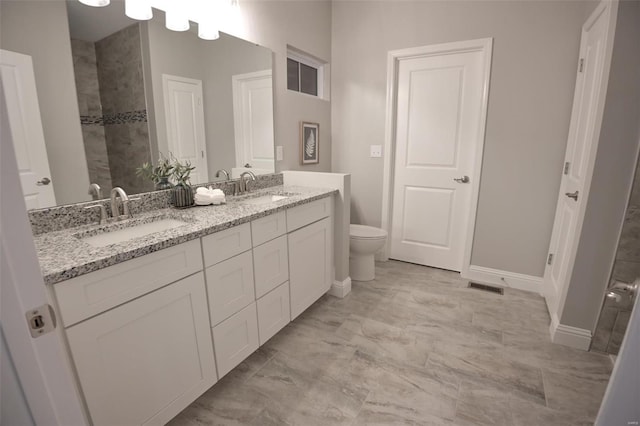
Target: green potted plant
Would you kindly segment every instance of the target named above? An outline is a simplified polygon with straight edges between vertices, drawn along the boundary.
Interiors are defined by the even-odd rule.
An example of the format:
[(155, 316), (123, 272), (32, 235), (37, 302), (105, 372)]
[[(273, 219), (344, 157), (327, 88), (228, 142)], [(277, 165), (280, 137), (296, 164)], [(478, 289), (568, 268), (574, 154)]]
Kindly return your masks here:
[(168, 159), (161, 154), (155, 166), (148, 162), (143, 163), (142, 166), (136, 169), (136, 175), (141, 178), (151, 180), (155, 185), (155, 189), (160, 190), (169, 189), (174, 186), (168, 181), (173, 172), (174, 166), (169, 159)]
[(173, 165), (172, 176), (173, 179), (176, 183), (172, 190), (173, 192), (173, 202), (175, 207), (184, 208), (192, 206), (194, 202), (193, 190), (190, 185), (190, 174), (195, 168), (188, 160), (183, 165), (178, 159), (174, 159)]

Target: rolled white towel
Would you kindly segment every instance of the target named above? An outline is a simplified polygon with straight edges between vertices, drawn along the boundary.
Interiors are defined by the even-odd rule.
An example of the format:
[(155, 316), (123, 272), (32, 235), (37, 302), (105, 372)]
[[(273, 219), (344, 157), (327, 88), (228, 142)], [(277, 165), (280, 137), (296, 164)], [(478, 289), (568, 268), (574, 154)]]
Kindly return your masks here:
[(211, 190), (204, 187), (198, 187), (196, 190), (196, 194), (208, 195)]

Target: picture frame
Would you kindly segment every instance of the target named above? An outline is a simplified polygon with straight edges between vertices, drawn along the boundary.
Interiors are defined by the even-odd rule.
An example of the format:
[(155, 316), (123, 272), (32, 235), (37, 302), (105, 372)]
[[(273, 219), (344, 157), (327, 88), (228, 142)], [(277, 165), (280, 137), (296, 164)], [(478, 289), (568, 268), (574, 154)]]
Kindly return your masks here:
[(302, 165), (311, 164), (319, 164), (319, 124), (310, 122), (300, 122), (300, 160)]

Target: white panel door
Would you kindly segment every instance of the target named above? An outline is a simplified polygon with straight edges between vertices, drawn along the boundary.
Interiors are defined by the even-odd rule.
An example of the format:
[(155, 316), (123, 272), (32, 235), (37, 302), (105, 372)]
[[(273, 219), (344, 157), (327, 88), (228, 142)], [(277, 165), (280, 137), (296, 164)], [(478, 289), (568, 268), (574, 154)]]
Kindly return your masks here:
[(197, 168), (191, 173), (191, 184), (205, 183), (209, 181), (204, 120), (204, 113), (202, 89), (202, 81), (193, 79), (163, 74), (163, 88), (164, 94), (168, 144), (169, 151), (178, 159), (182, 161), (188, 161)]
[(606, 92), (606, 82), (603, 78), (604, 69), (611, 64), (606, 62), (607, 38), (610, 23), (611, 5), (604, 1), (598, 7), (583, 27), (578, 68), (571, 121), (565, 157), (565, 162), (550, 245), (550, 254), (545, 271), (544, 279), (545, 296), (551, 312), (556, 313), (558, 304), (571, 277), (570, 272), (573, 266), (582, 222), (586, 206), (586, 196), (591, 179), (596, 155), (600, 124), (602, 120), (602, 106)]
[(236, 75), (232, 76), (234, 107), (234, 124), (236, 155), (236, 167), (242, 167), (248, 164), (253, 168), (274, 171), (274, 144), (272, 70), (265, 70), (252, 73)]
[(56, 205), (54, 191), (46, 149), (36, 89), (36, 85), (32, 61), (30, 56), (4, 50), (0, 50), (0, 74), (7, 105), (8, 117), (18, 164), (20, 179), (27, 209), (50, 207)]
[(483, 109), (484, 73), (484, 54), (480, 50), (461, 53), (435, 54), (401, 59), (398, 68), (394, 174), (390, 258), (458, 271), (462, 268), (470, 209), (472, 205), (472, 186), (469, 177), (474, 176), (476, 152), (481, 144), (479, 131)]
[(196, 274), (66, 329), (70, 348), (90, 414), (93, 425), (163, 425), (214, 384), (217, 380), (203, 274)]

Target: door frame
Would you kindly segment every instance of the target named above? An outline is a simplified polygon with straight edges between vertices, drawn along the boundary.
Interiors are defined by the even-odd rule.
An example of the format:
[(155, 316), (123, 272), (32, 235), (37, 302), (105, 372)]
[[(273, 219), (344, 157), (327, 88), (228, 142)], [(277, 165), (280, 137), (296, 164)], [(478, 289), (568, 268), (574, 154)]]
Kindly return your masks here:
[(395, 170), (395, 163), (397, 96), (397, 88), (399, 64), (401, 60), (431, 56), (472, 52), (483, 52), (483, 74), (482, 103), (480, 115), (480, 121), (477, 131), (477, 137), (479, 142), (474, 159), (474, 170), (470, 177), (472, 186), (471, 205), (466, 233), (463, 261), (461, 275), (467, 275), (470, 266), (472, 245), (475, 228), (481, 170), (485, 138), (492, 56), (493, 37), (469, 40), (446, 43), (389, 51), (387, 57), (387, 92), (384, 146), (385, 153), (383, 177), (382, 212), (382, 228), (388, 232), (389, 237), (381, 253), (380, 260), (388, 260), (390, 252), (390, 237), (392, 230), (392, 221), (393, 193)]
[[(586, 33), (604, 13), (608, 26), (604, 45), (605, 51), (603, 58), (602, 73), (596, 90), (597, 102), (595, 112), (587, 126), (593, 126), (592, 136), (594, 140), (588, 153), (589, 157), (585, 174), (585, 181), (581, 193), (581, 202), (576, 213), (575, 234), (568, 247), (567, 273), (562, 287), (557, 289), (553, 287), (550, 281), (550, 267), (546, 264), (543, 279), (543, 290), (547, 308), (551, 317), (550, 333), (553, 341), (559, 326), (566, 332), (560, 321), (572, 275), (587, 207), (600, 137), (600, 133), (603, 119), (613, 50), (613, 45), (617, 19), (618, 1), (613, 1), (601, 1), (582, 26), (579, 56), (583, 58), (584, 38)], [(558, 193), (557, 202), (554, 214), (554, 223), (548, 253), (555, 251), (554, 243), (555, 229), (558, 224), (558, 213), (564, 185), (561, 181)], [(574, 131), (574, 125), (577, 101), (576, 92), (573, 101), (569, 133), (569, 138)], [(581, 341), (581, 347), (588, 346), (584, 337)], [(612, 259), (611, 268), (613, 268), (614, 259)], [(571, 334), (579, 333), (574, 330)], [(577, 76), (580, 71), (575, 71)]]

